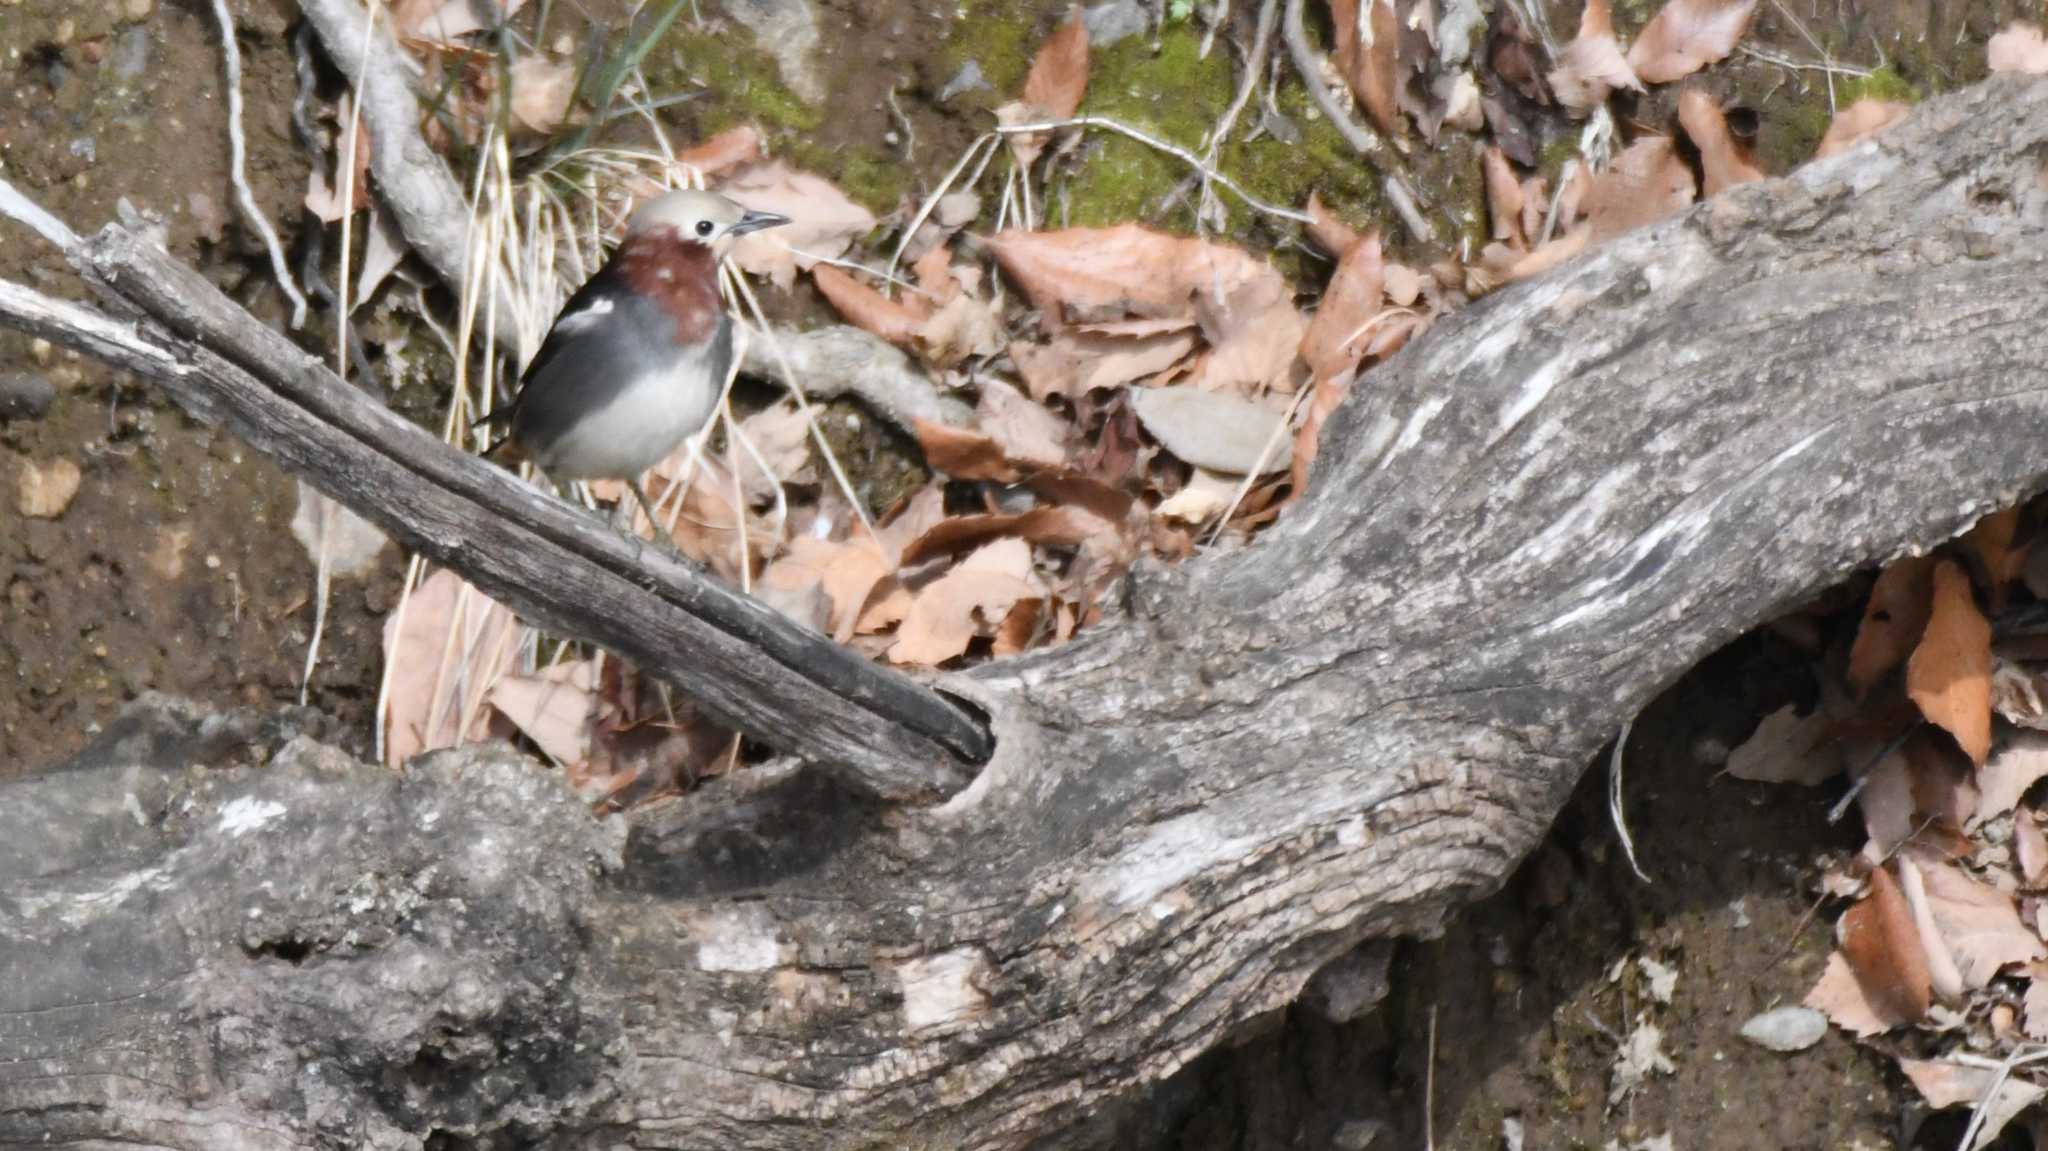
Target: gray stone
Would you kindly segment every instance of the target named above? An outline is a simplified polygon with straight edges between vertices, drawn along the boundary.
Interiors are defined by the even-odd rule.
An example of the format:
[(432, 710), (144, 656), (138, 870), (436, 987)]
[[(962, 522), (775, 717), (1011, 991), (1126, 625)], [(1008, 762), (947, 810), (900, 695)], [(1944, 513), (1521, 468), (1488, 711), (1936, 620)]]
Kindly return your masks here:
[(725, 0), (725, 11), (729, 17), (752, 31), (757, 46), (776, 60), (783, 82), (803, 100), (816, 104), (825, 97), (824, 85), (813, 64), (812, 54), (819, 38), (815, 15), (807, 0)]
[(990, 87), (984, 76), (978, 61), (970, 59), (960, 67), (952, 79), (948, 81), (938, 94), (939, 103), (946, 103), (967, 92), (986, 89)]
[(141, 76), (147, 69), (150, 60), (151, 48), (148, 27), (141, 24), (133, 24), (123, 28), (116, 34), (109, 60), (116, 77), (123, 80), (132, 80)]
[(54, 397), (55, 390), (48, 378), (34, 372), (0, 374), (0, 420), (25, 419), (39, 419), (45, 414)]
[(1827, 1019), (1819, 1011), (1801, 1006), (1785, 1006), (1753, 1016), (1740, 1029), (1740, 1036), (1754, 1044), (1776, 1052), (1794, 1052), (1804, 1050), (1819, 1042), (1827, 1030)]
[(1149, 15), (1145, 7), (1136, 0), (1106, 0), (1083, 10), (1083, 20), (1087, 30), (1091, 48), (1105, 47), (1132, 36), (1143, 34), (1149, 26)]

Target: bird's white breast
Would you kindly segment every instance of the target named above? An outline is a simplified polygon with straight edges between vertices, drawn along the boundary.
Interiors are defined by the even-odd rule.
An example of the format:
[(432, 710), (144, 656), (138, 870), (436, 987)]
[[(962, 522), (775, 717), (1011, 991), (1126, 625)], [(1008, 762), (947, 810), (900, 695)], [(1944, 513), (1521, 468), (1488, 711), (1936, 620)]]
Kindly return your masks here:
[(552, 444), (539, 464), (556, 479), (635, 478), (674, 451), (684, 440), (702, 428), (711, 416), (724, 380), (712, 378), (708, 346), (687, 352), (665, 370), (647, 372), (628, 384), (605, 406), (586, 415)]

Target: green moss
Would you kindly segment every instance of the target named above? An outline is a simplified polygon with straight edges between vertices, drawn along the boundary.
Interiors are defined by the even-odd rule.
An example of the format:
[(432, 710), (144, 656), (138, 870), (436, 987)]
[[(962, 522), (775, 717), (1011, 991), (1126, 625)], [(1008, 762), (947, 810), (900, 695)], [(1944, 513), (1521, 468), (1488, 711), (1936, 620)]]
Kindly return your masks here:
[(1843, 107), (1862, 99), (1879, 99), (1907, 103), (1916, 103), (1923, 97), (1918, 89), (1888, 64), (1863, 77), (1846, 77), (1836, 82), (1836, 104)]
[(1039, 27), (1043, 4), (1027, 0), (958, 0), (946, 41), (940, 53), (944, 83), (971, 61), (978, 66), (989, 87), (957, 96), (951, 106), (968, 111), (989, 111), (1021, 90), (1031, 59), (1043, 37)]
[(701, 87), (705, 94), (690, 105), (700, 128), (709, 134), (742, 123), (752, 123), (771, 135), (812, 132), (823, 122), (822, 112), (806, 103), (781, 82), (777, 64), (754, 46), (750, 32), (732, 26), (717, 31), (693, 28), (680, 21), (669, 34), (667, 52), (649, 55), (649, 86), (658, 93)]

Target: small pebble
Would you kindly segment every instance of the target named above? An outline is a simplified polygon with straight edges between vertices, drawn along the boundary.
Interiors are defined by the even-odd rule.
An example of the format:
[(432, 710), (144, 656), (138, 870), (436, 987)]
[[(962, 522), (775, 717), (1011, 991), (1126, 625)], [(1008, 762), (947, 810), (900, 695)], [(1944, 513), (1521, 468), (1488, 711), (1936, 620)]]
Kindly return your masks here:
[(127, 0), (125, 7), (126, 14), (130, 20), (135, 21), (145, 20), (152, 12), (154, 7), (154, 0)]
[(29, 518), (54, 519), (62, 515), (78, 492), (82, 477), (80, 470), (72, 461), (59, 458), (41, 466), (31, 460), (24, 461), (18, 478), (17, 507), (21, 514)]
[(18, 419), (32, 420), (41, 418), (47, 411), (54, 397), (55, 388), (47, 377), (35, 373), (21, 372), (17, 373), (0, 373), (0, 421)]
[(1825, 1035), (1827, 1024), (1825, 1016), (1813, 1009), (1801, 1006), (1785, 1006), (1754, 1016), (1743, 1025), (1739, 1032), (1743, 1038), (1766, 1049), (1779, 1052), (1798, 1052), (1813, 1046)]
[(75, 36), (76, 32), (76, 25), (74, 19), (66, 18), (59, 21), (53, 31), (52, 41), (59, 47), (68, 46)]
[(48, 340), (41, 338), (34, 338), (29, 345), (29, 352), (32, 359), (40, 366), (48, 366), (52, 360), (55, 350)]

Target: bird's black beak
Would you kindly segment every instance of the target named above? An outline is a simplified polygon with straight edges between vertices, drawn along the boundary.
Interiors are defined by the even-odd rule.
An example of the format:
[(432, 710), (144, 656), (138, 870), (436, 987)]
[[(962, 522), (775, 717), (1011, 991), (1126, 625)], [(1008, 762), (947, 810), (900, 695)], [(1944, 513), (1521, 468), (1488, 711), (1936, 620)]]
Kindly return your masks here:
[(740, 220), (727, 229), (729, 235), (740, 235), (790, 223), (790, 218), (776, 213), (746, 210)]

